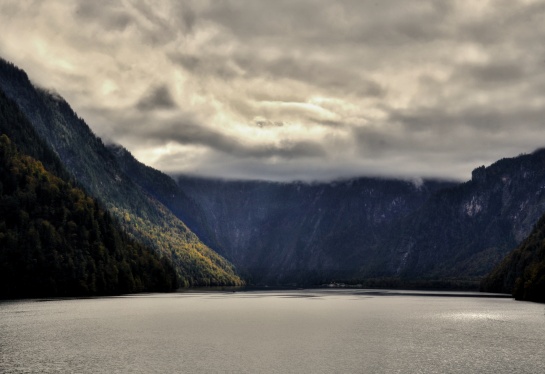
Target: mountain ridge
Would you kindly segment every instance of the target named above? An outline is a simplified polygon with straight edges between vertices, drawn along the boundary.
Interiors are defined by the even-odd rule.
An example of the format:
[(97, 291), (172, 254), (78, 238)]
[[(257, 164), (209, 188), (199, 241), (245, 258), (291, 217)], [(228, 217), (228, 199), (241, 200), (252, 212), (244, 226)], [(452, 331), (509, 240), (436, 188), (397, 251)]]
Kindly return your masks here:
[[(337, 279), (396, 278), (407, 279), (481, 279), (529, 234), (534, 224), (545, 211), (545, 150), (539, 149), (532, 153), (499, 160), (487, 167), (481, 166), (474, 169), (471, 180), (461, 183), (445, 182), (409, 207), (400, 215), (393, 215), (385, 226), (381, 224), (381, 217), (400, 195), (395, 193), (387, 200), (372, 192), (371, 183), (383, 184), (376, 190), (387, 191), (389, 182), (408, 186), (411, 182), (383, 179), (363, 178), (325, 183), (235, 181), (179, 176), (178, 181), (181, 188), (201, 205), (221, 242), (222, 254), (246, 271), (260, 262), (260, 252), (266, 259), (261, 262), (277, 270), (256, 268), (249, 270), (255, 282), (297, 282), (297, 277), (282, 275), (279, 269), (293, 268), (292, 273), (306, 272), (308, 277), (320, 282), (326, 282)], [(348, 266), (344, 270), (324, 269), (317, 259), (324, 261), (327, 255)], [(307, 265), (315, 261), (311, 268), (295, 270), (294, 262), (300, 262), (301, 252), (312, 251), (315, 258), (308, 259)], [(277, 259), (265, 257), (270, 251), (285, 259), (284, 265), (280, 266)], [(293, 239), (281, 246), (275, 236), (285, 236)], [(294, 224), (298, 229), (289, 226), (291, 221), (302, 222), (315, 219), (312, 224)], [(311, 238), (314, 225), (318, 228), (318, 237)], [(267, 277), (254, 275), (267, 271), (272, 273)], [(295, 190), (303, 191), (306, 196), (296, 196)], [(298, 215), (297, 210), (308, 213), (309, 217)], [(361, 185), (350, 192), (348, 186), (358, 186), (358, 179)], [(329, 190), (329, 200), (324, 198), (324, 190)], [(417, 196), (405, 191), (407, 199)], [(251, 212), (254, 205), (261, 213)], [(330, 225), (322, 225), (326, 220)]]
[(116, 218), (131, 237), (145, 245), (153, 248), (174, 263), (182, 286), (197, 285), (238, 285), (243, 283), (232, 265), (201, 242), (197, 236), (187, 228), (185, 224), (170, 212), (165, 206), (148, 194), (120, 169), (115, 157), (99, 138), (94, 135), (83, 119), (78, 116), (66, 102), (58, 96), (33, 86), (26, 73), (4, 60), (0, 60), (0, 89), (17, 104), (39, 135), (53, 150), (61, 160), (68, 173), (91, 195), (97, 197)]
[[(56, 156), (36, 133), (18, 107), (0, 91), (0, 298), (107, 295), (131, 292), (154, 291), (170, 291), (177, 286), (176, 274), (171, 264), (140, 244), (129, 238), (100, 204), (75, 185)], [(39, 162), (40, 157), (45, 163)]]
[[(178, 181), (182, 189), (200, 204), (220, 241), (223, 255), (238, 265), (241, 270), (249, 273), (254, 282), (275, 283), (299, 283), (311, 280), (320, 283), (349, 274), (356, 276), (358, 272), (352, 261), (345, 261), (346, 257), (358, 258), (371, 253), (376, 244), (377, 232), (386, 232), (389, 225), (424, 201), (429, 191), (449, 183), (442, 182), (426, 182), (418, 187), (412, 182), (405, 181), (368, 178), (360, 178), (329, 184), (288, 183), (272, 182), (211, 180), (179, 176)], [(371, 243), (362, 251), (353, 251), (365, 242)]]

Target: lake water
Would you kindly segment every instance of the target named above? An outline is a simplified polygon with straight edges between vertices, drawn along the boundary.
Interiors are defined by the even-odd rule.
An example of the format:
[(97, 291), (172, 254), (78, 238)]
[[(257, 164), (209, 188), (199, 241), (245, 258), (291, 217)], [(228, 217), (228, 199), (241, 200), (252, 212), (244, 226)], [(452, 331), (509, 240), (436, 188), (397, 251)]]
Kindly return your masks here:
[(9, 301), (0, 303), (0, 373), (341, 373), (545, 373), (545, 305), (514, 301), (508, 298), (479, 298), (469, 294), (438, 294), (326, 289), (258, 292), (191, 292), (168, 294), (154, 294), (90, 299)]

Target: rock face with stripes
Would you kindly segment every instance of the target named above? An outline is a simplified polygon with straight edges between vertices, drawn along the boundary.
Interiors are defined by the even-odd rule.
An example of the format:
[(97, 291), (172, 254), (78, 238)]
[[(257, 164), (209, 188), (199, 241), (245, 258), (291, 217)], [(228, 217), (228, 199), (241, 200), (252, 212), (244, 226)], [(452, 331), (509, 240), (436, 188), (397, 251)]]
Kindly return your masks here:
[(182, 177), (178, 181), (183, 191), (200, 205), (221, 252), (257, 283), (323, 282), (338, 279), (361, 279), (381, 277), (396, 277), (414, 279), (478, 279), (484, 276), (524, 239), (545, 210), (545, 150), (539, 150), (534, 153), (501, 160), (490, 166), (475, 169), (472, 179), (464, 183), (455, 183), (427, 181), (418, 185), (404, 181), (363, 178), (331, 183), (287, 183), (224, 181)]

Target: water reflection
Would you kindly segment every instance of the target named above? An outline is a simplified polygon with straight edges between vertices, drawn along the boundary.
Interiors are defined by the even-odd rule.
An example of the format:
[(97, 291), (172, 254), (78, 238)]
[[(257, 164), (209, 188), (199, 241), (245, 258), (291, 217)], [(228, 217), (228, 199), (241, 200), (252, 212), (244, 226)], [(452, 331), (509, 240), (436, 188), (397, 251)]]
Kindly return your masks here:
[(517, 302), (504, 298), (483, 298), (478, 294), (378, 290), (320, 289), (310, 290), (212, 292), (198, 291), (163, 294), (149, 294), (89, 299), (71, 299), (41, 302), (35, 300), (0, 302), (0, 373), (37, 372), (201, 373), (215, 372), (248, 373), (462, 373), (475, 372), (506, 373), (519, 372), (536, 373), (545, 372), (542, 348), (545, 344), (545, 327), (543, 305)]
[(507, 322), (504, 315), (500, 313), (486, 312), (465, 312), (447, 313), (442, 315), (443, 318), (450, 319), (456, 321), (468, 322), (479, 321), (484, 321), (482, 320), (501, 322)]
[(437, 291), (415, 290), (400, 290), (378, 289), (338, 288), (300, 289), (272, 289), (236, 287), (231, 288), (225, 287), (214, 289), (203, 288), (185, 289), (179, 289), (178, 294), (189, 295), (201, 294), (208, 295), (212, 294), (215, 297), (223, 297), (235, 294), (239, 297), (264, 297), (279, 296), (283, 297), (304, 298), (314, 297), (327, 295), (332, 296), (339, 295), (368, 296), (412, 296), (435, 297), (494, 298), (513, 298), (508, 294), (487, 293), (467, 291)]

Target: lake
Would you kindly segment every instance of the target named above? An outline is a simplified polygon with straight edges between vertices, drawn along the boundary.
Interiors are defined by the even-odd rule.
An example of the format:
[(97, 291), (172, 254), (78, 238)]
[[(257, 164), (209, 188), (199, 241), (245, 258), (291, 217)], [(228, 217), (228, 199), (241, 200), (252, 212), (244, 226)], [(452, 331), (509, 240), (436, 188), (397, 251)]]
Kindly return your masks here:
[(227, 292), (187, 292), (84, 299), (5, 301), (0, 303), (0, 372), (5, 373), (346, 373), (545, 373), (545, 305), (515, 301), (509, 298), (484, 297), (480, 294), (443, 292), (439, 293), (335, 289), (311, 290)]

